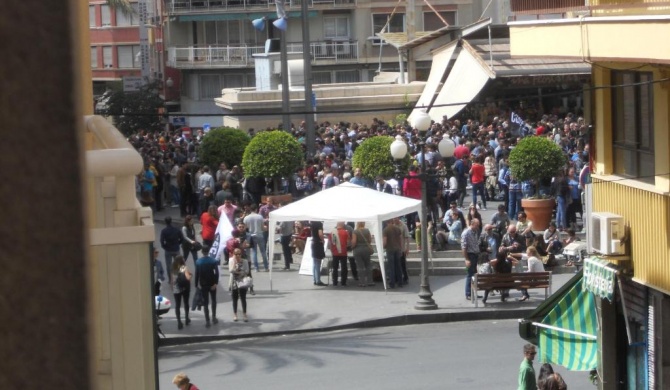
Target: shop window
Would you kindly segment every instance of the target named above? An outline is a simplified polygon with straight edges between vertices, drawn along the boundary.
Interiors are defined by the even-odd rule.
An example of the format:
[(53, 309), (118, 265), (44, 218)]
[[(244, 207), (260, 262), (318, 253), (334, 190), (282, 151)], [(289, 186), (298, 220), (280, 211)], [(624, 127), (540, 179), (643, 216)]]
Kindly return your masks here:
[(623, 72), (617, 71), (612, 73), (612, 85), (616, 86), (612, 89), (612, 113), (614, 174), (623, 176), (654, 184), (655, 167), (654, 158), (653, 90), (653, 75), (649, 72)]

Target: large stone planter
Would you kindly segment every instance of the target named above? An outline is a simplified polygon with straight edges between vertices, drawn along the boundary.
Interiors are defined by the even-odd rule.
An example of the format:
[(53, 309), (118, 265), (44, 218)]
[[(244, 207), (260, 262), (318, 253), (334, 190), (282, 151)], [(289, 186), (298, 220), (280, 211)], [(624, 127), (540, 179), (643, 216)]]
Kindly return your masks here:
[(521, 203), (522, 207), (527, 215), (527, 219), (533, 222), (533, 230), (538, 231), (547, 229), (552, 219), (552, 215), (555, 204), (555, 199), (522, 199)]

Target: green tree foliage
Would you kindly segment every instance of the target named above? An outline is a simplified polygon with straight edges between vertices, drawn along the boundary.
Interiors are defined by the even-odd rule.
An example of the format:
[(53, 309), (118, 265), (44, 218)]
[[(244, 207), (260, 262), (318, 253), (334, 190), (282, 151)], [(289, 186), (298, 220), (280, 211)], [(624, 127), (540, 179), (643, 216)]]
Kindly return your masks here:
[(213, 129), (206, 134), (201, 143), (198, 153), (198, 160), (211, 167), (218, 167), (221, 162), (225, 162), (228, 167), (241, 164), (245, 149), (250, 142), (250, 138), (244, 131), (237, 129), (224, 127)]
[(262, 132), (253, 137), (245, 149), (242, 160), (245, 177), (261, 177), (277, 179), (283, 177), (290, 177), (299, 166), (303, 164), (303, 151), (299, 142), (292, 136), (286, 132), (275, 130), (276, 131)]
[[(372, 179), (379, 175), (389, 179), (395, 175), (395, 167), (393, 158), (390, 152), (390, 146), (394, 139), (392, 136), (376, 136), (367, 139), (360, 144), (356, 149), (353, 157), (352, 164), (354, 168), (361, 168), (363, 176)], [(408, 170), (410, 159), (408, 155), (401, 162), (401, 171), (404, 175)]]
[(538, 182), (543, 179), (547, 179), (553, 177), (566, 164), (566, 157), (560, 147), (546, 137), (530, 136), (522, 139), (511, 152), (509, 158), (509, 165), (512, 174), (520, 181), (531, 180)]
[(134, 12), (133, 8), (128, 0), (107, 0), (107, 4), (113, 9), (117, 9), (121, 10), (124, 14), (129, 15), (133, 14)]
[(141, 129), (148, 130), (156, 130), (162, 128), (161, 118), (158, 112), (160, 108), (164, 107), (164, 101), (158, 96), (159, 86), (158, 82), (154, 82), (142, 86), (139, 91), (134, 92), (110, 91), (106, 92), (100, 100), (99, 106), (96, 113), (105, 116), (111, 116), (117, 129), (127, 136), (131, 135)]

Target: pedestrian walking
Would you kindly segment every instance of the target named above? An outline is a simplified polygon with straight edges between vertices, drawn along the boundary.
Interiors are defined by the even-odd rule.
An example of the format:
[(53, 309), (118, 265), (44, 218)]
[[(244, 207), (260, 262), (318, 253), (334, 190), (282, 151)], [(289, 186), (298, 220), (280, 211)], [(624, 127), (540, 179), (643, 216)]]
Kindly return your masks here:
[(477, 266), (480, 250), (480, 246), (479, 244), (481, 231), (480, 230), (480, 219), (473, 218), (469, 227), (462, 232), (461, 239), (461, 247), (463, 255), (465, 259), (465, 266), (467, 270), (465, 289), (466, 300), (471, 300), (471, 288), (472, 278), (477, 271)]
[(536, 390), (537, 388), (535, 373), (532, 363), (536, 355), (536, 350), (534, 345), (530, 344), (526, 344), (523, 348), (524, 358), (520, 366), (518, 380), (518, 390)]
[(204, 310), (206, 322), (206, 327), (210, 328), (211, 324), (210, 319), (209, 302), (211, 298), (212, 323), (217, 324), (218, 320), (216, 316), (216, 307), (217, 303), (216, 298), (216, 291), (219, 279), (219, 269), (216, 260), (209, 256), (209, 247), (203, 247), (202, 252), (203, 256), (196, 261), (195, 282), (196, 288), (200, 288), (202, 294)]
[(311, 248), (313, 264), (313, 282), (315, 286), (326, 286), (321, 280), (321, 265), (322, 261), (325, 257), (323, 223), (319, 221), (310, 221), (310, 227), (312, 238)]
[(238, 300), (241, 301), (243, 321), (248, 323), (247, 310), (247, 304), (246, 297), (249, 286), (245, 282), (245, 278), (249, 276), (250, 267), (248, 261), (242, 258), (242, 251), (239, 247), (233, 250), (233, 256), (229, 262), (229, 269), (231, 276), (231, 289), (232, 303), (234, 315), (233, 320), (238, 322)]
[[(183, 242), (183, 238), (181, 230), (173, 226), (172, 225), (172, 218), (168, 215), (164, 220), (166, 227), (161, 230), (160, 239), (161, 246), (165, 254), (165, 265), (168, 272), (172, 269), (172, 263), (175, 257), (179, 255), (180, 246)], [(168, 273), (168, 279), (171, 285), (172, 283), (172, 274)]]
[(173, 282), (172, 286), (175, 305), (175, 311), (179, 330), (183, 329), (183, 324), (181, 320), (181, 304), (184, 303), (185, 317), (185, 321), (186, 325), (189, 325), (191, 321), (189, 317), (189, 300), (192, 275), (186, 266), (184, 258), (182, 255), (177, 255), (173, 263), (171, 271)]

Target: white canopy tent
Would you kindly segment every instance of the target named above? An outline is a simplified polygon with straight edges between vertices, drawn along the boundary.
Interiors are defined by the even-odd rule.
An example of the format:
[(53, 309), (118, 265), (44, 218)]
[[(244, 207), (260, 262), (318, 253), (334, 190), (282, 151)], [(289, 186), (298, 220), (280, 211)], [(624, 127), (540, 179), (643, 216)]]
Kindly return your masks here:
[[(317, 193), (273, 211), (269, 215), (269, 243), (274, 243), (275, 235), (275, 227), (278, 222), (300, 220), (323, 221), (325, 225), (334, 225), (337, 221), (352, 222), (363, 221), (374, 236), (375, 245), (384, 281), (384, 285), (386, 289), (386, 281), (382, 232), (382, 222), (397, 217), (420, 211), (422, 205), (419, 200), (393, 195), (345, 182), (339, 185)], [(271, 260), (274, 255), (274, 245), (269, 245), (269, 254)], [(270, 262), (270, 269), (272, 272), (272, 262)]]

